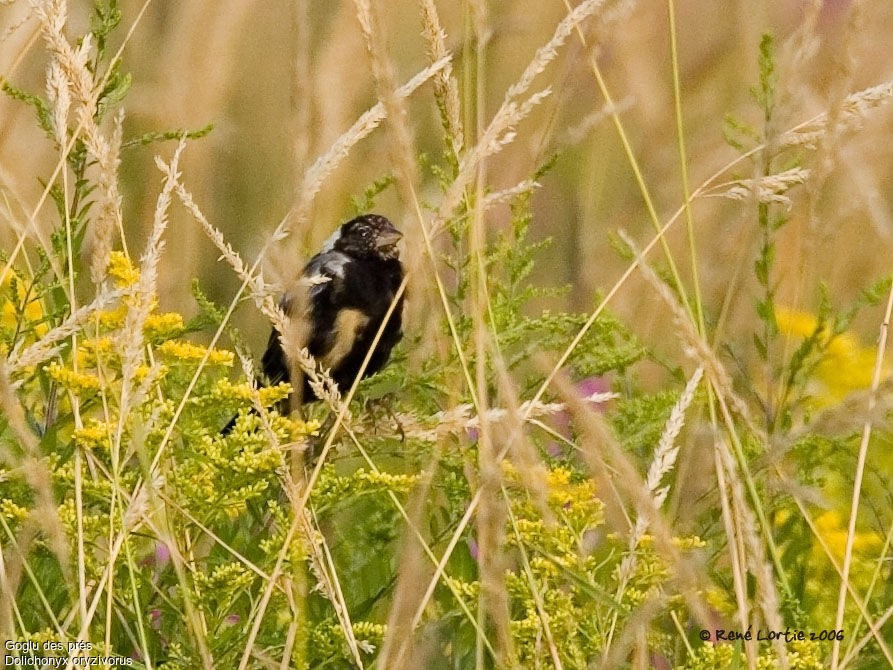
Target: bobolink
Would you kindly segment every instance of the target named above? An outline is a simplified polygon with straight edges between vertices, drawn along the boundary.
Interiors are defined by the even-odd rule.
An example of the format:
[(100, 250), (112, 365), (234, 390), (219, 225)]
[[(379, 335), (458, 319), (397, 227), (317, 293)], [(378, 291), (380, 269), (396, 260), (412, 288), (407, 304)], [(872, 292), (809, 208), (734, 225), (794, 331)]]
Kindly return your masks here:
[[(396, 246), (402, 235), (386, 217), (367, 213), (340, 226), (325, 243), (322, 250), (308, 261), (301, 276), (308, 279), (317, 278), (308, 289), (305, 282), (300, 288), (285, 292), (279, 305), (290, 318), (306, 319), (306, 346), (313, 357), (329, 370), (329, 374), (344, 392), (351, 387), (363, 361), (403, 280), (404, 272)], [(392, 349), (402, 338), (402, 295), (387, 323), (364, 372), (364, 377), (376, 373), (387, 363)], [(262, 360), (264, 372), (270, 385), (290, 380), (287, 360), (282, 348), (278, 332), (274, 327)], [(305, 380), (303, 385), (302, 402), (314, 400), (315, 396)], [(295, 290), (307, 291), (307, 296), (296, 295)], [(302, 313), (296, 314), (300, 304)]]

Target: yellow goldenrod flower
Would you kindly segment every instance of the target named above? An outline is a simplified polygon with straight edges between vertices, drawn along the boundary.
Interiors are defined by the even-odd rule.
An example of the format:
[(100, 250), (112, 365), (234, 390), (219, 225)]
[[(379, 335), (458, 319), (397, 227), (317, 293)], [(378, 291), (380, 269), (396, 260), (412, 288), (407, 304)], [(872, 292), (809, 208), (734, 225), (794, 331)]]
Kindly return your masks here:
[(210, 351), (208, 358), (208, 363), (217, 365), (230, 366), (233, 364), (234, 356), (233, 352), (217, 349), (210, 349), (184, 341), (176, 340), (170, 340), (161, 344), (157, 349), (160, 353), (182, 361), (195, 362), (201, 361), (205, 356), (206, 352)]
[(549, 488), (556, 488), (566, 486), (570, 483), (570, 472), (566, 468), (560, 467), (556, 467), (548, 471), (546, 478)]
[(813, 334), (818, 324), (817, 319), (809, 313), (784, 307), (778, 306), (776, 309), (776, 319), (780, 332), (789, 335), (793, 335), (803, 337), (807, 337)]
[(151, 366), (147, 365), (139, 365), (134, 371), (134, 380), (139, 383), (143, 382), (149, 374), (151, 374), (152, 370), (157, 368), (158, 371), (155, 380), (156, 381), (165, 375), (169, 369), (164, 365)]
[(88, 449), (103, 448), (107, 448), (109, 441), (109, 436), (114, 431), (113, 427), (99, 421), (91, 420), (88, 424), (81, 428), (75, 430), (72, 436), (74, 440), (78, 445)]
[(98, 337), (78, 340), (77, 356), (78, 368), (94, 368), (98, 366), (101, 360), (105, 360), (112, 352), (112, 340), (108, 337)]
[(234, 384), (228, 379), (224, 378), (217, 381), (215, 390), (220, 396), (229, 399), (235, 399), (250, 403), (252, 397), (252, 393), (256, 390), (247, 381), (239, 384)]
[(706, 547), (706, 542), (697, 536), (687, 536), (685, 537), (672, 537), (671, 541), (674, 546), (680, 549), (694, 549)]
[(97, 392), (101, 387), (100, 381), (96, 376), (80, 372), (76, 372), (61, 365), (56, 362), (52, 362), (45, 368), (49, 376), (61, 386), (72, 391), (77, 395)]
[[(826, 406), (834, 404), (853, 391), (869, 388), (873, 377), (876, 355), (875, 348), (861, 346), (856, 334), (845, 332), (836, 336), (828, 342), (824, 355), (816, 370), (816, 380), (820, 387), (814, 391), (816, 406)], [(818, 320), (812, 314), (779, 306), (776, 310), (776, 319), (781, 333), (795, 337), (808, 337), (813, 335), (818, 327)], [(884, 379), (889, 375), (890, 369), (889, 363), (883, 370)], [(828, 333), (824, 330), (820, 330), (821, 338), (828, 338)]]
[[(847, 538), (847, 530), (839, 513), (833, 509), (825, 512), (815, 519), (816, 530), (822, 537), (836, 561), (840, 564), (844, 556)], [(877, 552), (883, 544), (883, 539), (875, 533), (856, 532), (853, 541), (853, 551), (857, 554), (864, 552)], [(816, 548), (823, 553), (820, 546)]]
[[(846, 518), (836, 511), (831, 510), (823, 513), (815, 519), (816, 531), (821, 539), (813, 539), (809, 558), (807, 562), (806, 591), (814, 602), (811, 615), (814, 621), (833, 620), (836, 608), (836, 598), (827, 598), (827, 584), (839, 579), (837, 569), (831, 564), (831, 558), (839, 566), (843, 561), (847, 540)], [(878, 534), (873, 532), (857, 531), (853, 539), (853, 549), (849, 580), (857, 592), (864, 592), (872, 580), (884, 539)], [(831, 556), (830, 560), (825, 547)]]
[(150, 314), (147, 318), (144, 324), (144, 333), (150, 337), (160, 339), (169, 339), (181, 335), (185, 329), (182, 315), (174, 312), (168, 313)]
[(112, 251), (109, 258), (108, 273), (112, 278), (116, 280), (116, 285), (120, 288), (124, 288), (134, 285), (139, 281), (140, 275), (139, 270), (135, 268), (129, 258), (122, 251)]
[(43, 307), (39, 299), (35, 296), (33, 291), (29, 291), (26, 283), (12, 269), (8, 269), (0, 279), (0, 331), (11, 334), (31, 327), (37, 339), (47, 332), (47, 327), (45, 323), (40, 323), (44, 317)]
[(318, 436), (320, 427), (322, 425), (320, 421), (315, 419), (304, 421), (293, 419), (289, 419), (292, 429), (292, 439), (309, 436)]
[(25, 521), (29, 515), (27, 508), (21, 506), (9, 499), (2, 499), (0, 502), (0, 514), (9, 521), (12, 521), (20, 523)]
[(124, 303), (115, 308), (108, 310), (101, 310), (96, 313), (99, 323), (102, 328), (112, 330), (120, 328), (124, 324), (128, 310), (128, 306)]
[[(254, 388), (249, 382), (234, 384), (226, 378), (216, 381), (215, 394), (222, 398), (238, 400), (244, 402), (251, 402), (254, 393), (258, 394), (261, 405), (265, 407), (270, 407), (287, 398), (293, 389), (289, 383), (282, 383), (269, 387)], [(312, 434), (313, 430), (319, 429), (317, 424), (312, 430), (299, 434)]]

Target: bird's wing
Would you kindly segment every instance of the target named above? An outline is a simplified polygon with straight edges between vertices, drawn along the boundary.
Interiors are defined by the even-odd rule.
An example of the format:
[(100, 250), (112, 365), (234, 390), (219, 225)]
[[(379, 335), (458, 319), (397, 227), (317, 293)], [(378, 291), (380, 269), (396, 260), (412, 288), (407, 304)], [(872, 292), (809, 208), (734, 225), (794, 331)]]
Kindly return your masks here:
[(309, 262), (303, 273), (304, 280), (310, 279), (309, 296), (312, 314), (309, 338), (309, 349), (325, 368), (334, 369), (351, 349), (356, 338), (356, 332), (369, 320), (356, 310), (348, 308), (347, 276), (348, 267), (352, 260), (350, 256), (342, 252), (331, 250), (320, 253)]
[[(286, 290), (279, 301), (279, 307), (291, 319), (299, 319), (312, 327), (313, 318), (309, 316), (310, 306), (315, 300), (330, 298), (340, 292), (343, 283), (344, 267), (349, 259), (342, 252), (328, 251), (314, 256), (303, 270), (302, 280)], [(263, 369), (269, 385), (290, 380), (287, 358), (282, 348), (278, 331), (273, 327), (262, 361)], [(311, 331), (298, 339), (297, 346), (313, 345), (312, 339), (317, 335)]]

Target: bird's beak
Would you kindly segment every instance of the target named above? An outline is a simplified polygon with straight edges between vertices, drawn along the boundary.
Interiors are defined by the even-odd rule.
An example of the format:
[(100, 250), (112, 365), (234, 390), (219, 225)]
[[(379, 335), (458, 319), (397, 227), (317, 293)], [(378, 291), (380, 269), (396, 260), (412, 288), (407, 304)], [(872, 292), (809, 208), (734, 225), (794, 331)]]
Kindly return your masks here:
[(376, 245), (379, 248), (383, 248), (390, 247), (396, 244), (404, 236), (401, 232), (392, 226), (391, 226), (381, 231), (377, 236)]

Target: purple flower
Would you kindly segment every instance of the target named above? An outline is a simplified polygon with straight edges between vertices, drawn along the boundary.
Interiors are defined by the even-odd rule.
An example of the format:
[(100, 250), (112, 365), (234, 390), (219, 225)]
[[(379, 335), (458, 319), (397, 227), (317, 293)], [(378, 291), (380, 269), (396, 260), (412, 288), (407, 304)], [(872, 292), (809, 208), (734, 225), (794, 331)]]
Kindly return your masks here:
[(155, 556), (155, 561), (159, 568), (164, 568), (170, 559), (170, 549), (163, 543), (158, 543), (156, 547)]
[[(610, 383), (607, 377), (601, 376), (592, 376), (584, 379), (576, 384), (576, 389), (582, 398), (588, 398), (596, 394), (610, 392)], [(570, 440), (571, 434), (570, 427), (571, 417), (568, 411), (560, 411), (553, 416), (552, 422), (557, 432)], [(565, 455), (565, 450), (559, 443), (553, 442), (546, 446), (547, 453), (554, 459)], [(606, 409), (606, 403), (594, 403), (590, 403), (595, 411), (604, 413)]]
[(467, 540), (468, 549), (471, 556), (475, 561), (478, 561), (479, 555), (479, 547), (477, 542), (473, 537), (469, 537)]
[(588, 397), (598, 393), (606, 393), (610, 391), (610, 384), (607, 378), (603, 376), (593, 376), (581, 380), (577, 385), (578, 392), (584, 397)]

